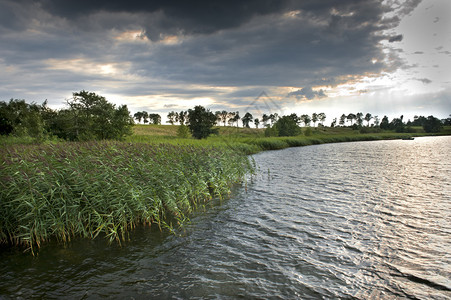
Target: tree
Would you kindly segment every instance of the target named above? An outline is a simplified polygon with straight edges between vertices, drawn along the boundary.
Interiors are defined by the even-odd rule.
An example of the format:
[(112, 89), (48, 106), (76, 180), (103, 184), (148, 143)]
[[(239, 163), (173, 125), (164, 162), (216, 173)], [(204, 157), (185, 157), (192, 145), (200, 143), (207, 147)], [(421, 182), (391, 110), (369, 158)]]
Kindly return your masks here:
[(226, 110), (222, 110), (224, 111), (218, 111), (215, 113), (217, 118), (218, 122), (222, 122), (224, 127), (225, 125), (226, 127), (226, 123), (230, 115)]
[(367, 120), (367, 125), (369, 128), (369, 123), (373, 117), (372, 116), (370, 113), (366, 113), (365, 117), (364, 118), (366, 122)]
[(187, 118), (188, 112), (186, 111), (181, 111), (178, 113), (176, 113), (176, 121), (178, 121), (180, 125), (185, 125), (185, 123)]
[(153, 113), (148, 115), (150, 120), (151, 125), (152, 124), (156, 124), (155, 125), (161, 124), (161, 116), (159, 114)]
[(27, 104), (25, 100), (11, 99), (8, 103), (0, 102), (0, 134), (4, 135), (29, 136), (38, 140), (42, 140), (46, 134), (45, 125), (43, 117), (41, 113), (46, 107), (46, 100), (42, 105), (38, 105), (35, 103)]
[(319, 113), (318, 116), (318, 118), (322, 125), (324, 125), (324, 122), (326, 118), (326, 114), (322, 112), (323, 113)]
[(300, 116), (301, 121), (304, 123), (304, 126), (309, 126), (311, 121), (311, 119), (309, 115), (305, 114), (304, 114)]
[(167, 116), (168, 120), (167, 123), (169, 123), (173, 126), (177, 119), (177, 113), (173, 111), (172, 111), (170, 112), (169, 112)]
[(379, 126), (380, 122), (378, 115), (375, 115), (374, 118), (374, 126)]
[(208, 137), (211, 134), (217, 132), (211, 128), (216, 124), (216, 116), (210, 110), (206, 109), (202, 106), (199, 105), (194, 107), (194, 109), (189, 109), (188, 112), (189, 128), (194, 138), (200, 139)]
[(357, 122), (356, 122), (359, 127), (361, 127), (363, 123), (363, 114), (362, 112), (358, 112), (356, 115), (356, 118)]
[(331, 124), (331, 126), (332, 128), (336, 126), (337, 120), (337, 118), (334, 118)]
[(403, 116), (399, 117), (401, 118), (394, 118), (389, 124), (389, 129), (394, 130), (397, 132), (404, 132), (405, 130), (405, 125), (403, 122)]
[(347, 115), (347, 120), (351, 122), (351, 127), (353, 123), (353, 122), (356, 118), (356, 115), (352, 113), (351, 113)]
[(344, 114), (342, 114), (339, 121), (340, 126), (344, 126), (347, 118), (348, 117)]
[(237, 111), (233, 113), (233, 118), (230, 120), (232, 120), (232, 124), (235, 123), (236, 123), (238, 128), (239, 124), (240, 123), (238, 123), (240, 119), (239, 111)]
[(389, 124), (388, 117), (386, 116), (384, 116), (381, 121), (380, 124), (380, 128), (384, 130), (390, 129), (389, 128)]
[(273, 113), (275, 114), (271, 114), (270, 113), (269, 118), (271, 122), (271, 126), (277, 121), (279, 116), (278, 117), (278, 113)]
[(451, 126), (451, 115), (450, 113), (449, 117), (444, 120), (443, 125), (447, 126)]
[(278, 136), (295, 136), (299, 134), (300, 133), (300, 129), (297, 124), (293, 119), (291, 116), (283, 116), (277, 120), (273, 127), (277, 130), (278, 134)]
[(248, 112), (246, 112), (246, 113), (241, 119), (243, 123), (243, 127), (250, 128), (249, 123), (252, 122), (253, 118), (252, 114)]
[(296, 113), (293, 113), (289, 115), (290, 118), (297, 124), (301, 123), (300, 122), (300, 119), (297, 115)]
[(255, 127), (258, 128), (258, 127), (260, 123), (260, 122), (259, 118), (255, 118), (254, 121)]
[(137, 123), (141, 123), (141, 121), (143, 117), (143, 115), (141, 111), (139, 111), (134, 114), (134, 118), (139, 122)]
[(73, 98), (67, 101), (69, 109), (61, 115), (69, 125), (68, 132), (64, 135), (71, 140), (110, 139), (121, 139), (126, 135), (132, 134), (131, 127), (133, 124), (133, 119), (130, 114), (126, 105), (123, 105), (117, 108), (114, 104), (109, 103), (104, 97), (84, 90), (73, 94)]
[(316, 127), (316, 123), (318, 120), (318, 115), (317, 113), (313, 113), (312, 116), (312, 118), (311, 119), (314, 124), (314, 127)]
[(263, 126), (265, 127), (267, 126), (267, 122), (270, 120), (269, 115), (265, 114), (263, 114), (262, 117)]
[(443, 126), (440, 120), (432, 115), (428, 117), (424, 123), (423, 126), (424, 131), (428, 133), (436, 133), (441, 131), (443, 127)]
[(148, 117), (149, 119), (149, 115), (148, 112), (144, 111), (142, 111), (142, 113), (143, 123), (146, 124), (149, 122)]
[(233, 124), (235, 121), (234, 122), (235, 117), (234, 119), (235, 115), (235, 112), (229, 112), (228, 115), (228, 120), (227, 122), (229, 126), (233, 126)]

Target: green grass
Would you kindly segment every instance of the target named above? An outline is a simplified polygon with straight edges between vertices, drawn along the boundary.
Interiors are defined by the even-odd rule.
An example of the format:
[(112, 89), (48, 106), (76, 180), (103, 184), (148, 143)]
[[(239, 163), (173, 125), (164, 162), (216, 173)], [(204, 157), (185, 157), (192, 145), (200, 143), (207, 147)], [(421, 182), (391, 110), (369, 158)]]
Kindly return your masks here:
[(157, 224), (161, 227), (173, 228), (171, 223), (181, 224), (186, 221), (188, 214), (199, 205), (214, 197), (226, 197), (230, 191), (231, 185), (242, 180), (246, 173), (253, 170), (248, 157), (227, 147), (160, 144), (129, 143), (121, 142), (88, 142), (86, 143), (61, 143), (53, 145), (23, 145), (5, 146), (0, 151), (0, 242), (6, 244), (23, 245), (33, 250), (52, 238), (65, 242), (76, 236), (94, 238), (100, 234), (104, 235), (111, 241), (120, 241), (126, 239), (129, 230), (140, 224)]

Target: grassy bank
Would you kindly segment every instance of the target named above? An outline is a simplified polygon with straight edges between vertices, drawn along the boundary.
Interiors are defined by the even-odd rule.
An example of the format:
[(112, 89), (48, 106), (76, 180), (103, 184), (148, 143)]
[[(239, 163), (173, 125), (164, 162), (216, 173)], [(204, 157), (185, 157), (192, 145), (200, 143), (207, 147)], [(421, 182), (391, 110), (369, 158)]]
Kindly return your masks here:
[(62, 143), (46, 145), (16, 145), (3, 147), (0, 152), (0, 242), (5, 244), (24, 245), (32, 249), (51, 238), (55, 238), (60, 241), (66, 241), (77, 236), (93, 238), (100, 234), (105, 235), (111, 241), (125, 239), (129, 230), (140, 224), (156, 224), (170, 228), (172, 222), (183, 222), (186, 214), (193, 210), (196, 206), (213, 197), (223, 197), (229, 193), (232, 184), (241, 180), (245, 174), (252, 169), (248, 159), (245, 155), (225, 147), (183, 145), (112, 142), (88, 142), (86, 143)]
[[(184, 139), (177, 138), (177, 125), (138, 125), (134, 127), (134, 134), (127, 141), (134, 142), (157, 143), (166, 142), (179, 145), (221, 145), (250, 154), (268, 150), (276, 150), (291, 147), (307, 146), (316, 144), (346, 142), (384, 140), (436, 135), (451, 135), (451, 127), (447, 125), (441, 133), (429, 134), (425, 133), (421, 128), (412, 128), (417, 132), (405, 133), (398, 133), (390, 131), (367, 133), (362, 133), (358, 130), (354, 130), (347, 127), (337, 127), (333, 128), (325, 127), (311, 129), (310, 135), (303, 134), (293, 137), (265, 137), (264, 133), (264, 129), (228, 127), (216, 127), (219, 131), (219, 135), (213, 135), (204, 140)], [(303, 130), (304, 134), (308, 130), (304, 128)]]

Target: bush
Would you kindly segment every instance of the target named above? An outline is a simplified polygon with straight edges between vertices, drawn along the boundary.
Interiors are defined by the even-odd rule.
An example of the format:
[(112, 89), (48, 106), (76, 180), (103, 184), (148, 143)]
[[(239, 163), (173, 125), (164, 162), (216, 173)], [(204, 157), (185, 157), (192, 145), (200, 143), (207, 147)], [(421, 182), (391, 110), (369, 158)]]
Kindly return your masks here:
[(177, 130), (177, 137), (182, 138), (188, 138), (189, 136), (189, 128), (185, 125), (180, 125)]

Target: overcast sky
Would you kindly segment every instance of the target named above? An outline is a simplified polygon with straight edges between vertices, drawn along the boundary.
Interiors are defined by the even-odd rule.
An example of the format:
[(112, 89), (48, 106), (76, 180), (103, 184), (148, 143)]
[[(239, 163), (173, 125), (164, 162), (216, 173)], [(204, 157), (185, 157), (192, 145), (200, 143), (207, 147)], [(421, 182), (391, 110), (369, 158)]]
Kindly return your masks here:
[(206, 1), (160, 0), (156, 1), (130, 0), (126, 1), (104, 0), (0, 0), (0, 100), (23, 99), (40, 103), (46, 99), (52, 108), (61, 108), (74, 92), (85, 90), (97, 93), (117, 104), (127, 104), (132, 113), (143, 110), (165, 116), (170, 110), (181, 111), (200, 104), (212, 110), (249, 111), (259, 118), (262, 113), (297, 114), (326, 112), (328, 122), (344, 113), (370, 112), (374, 115), (411, 118), (415, 115), (434, 115), (443, 119), (451, 113), (451, 0), (298, 0), (250, 0)]

